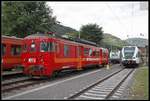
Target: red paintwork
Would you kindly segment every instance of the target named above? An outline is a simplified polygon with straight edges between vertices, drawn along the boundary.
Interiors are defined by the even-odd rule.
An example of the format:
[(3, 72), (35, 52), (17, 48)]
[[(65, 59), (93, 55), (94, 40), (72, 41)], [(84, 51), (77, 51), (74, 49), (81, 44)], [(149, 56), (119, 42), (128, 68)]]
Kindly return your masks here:
[(11, 69), (19, 65), (21, 65), (21, 55), (12, 55), (11, 52), (11, 46), (13, 45), (17, 45), (21, 46), (21, 50), (23, 46), (23, 39), (21, 38), (12, 37), (6, 36), (2, 36), (2, 44), (6, 45), (6, 51), (4, 55), (2, 55), (1, 66), (2, 66), (2, 70)]
[[(22, 63), (24, 67), (24, 73), (28, 75), (34, 75), (41, 76), (39, 75), (46, 76), (51, 76), (54, 71), (59, 71), (65, 69), (77, 69), (79, 70), (85, 68), (89, 65), (97, 65), (108, 64), (108, 50), (106, 49), (90, 45), (79, 43), (67, 40), (54, 37), (40, 36), (28, 37), (24, 38), (24, 45), (25, 43), (27, 47), (25, 52), (22, 53)], [(51, 52), (41, 52), (39, 51), (40, 47), (40, 44), (38, 44), (42, 41), (48, 42), (52, 42), (55, 43), (55, 51)], [(100, 53), (96, 56), (84, 56), (84, 48), (91, 48), (92, 50), (96, 50)], [(64, 54), (64, 44), (70, 45), (69, 46), (70, 48), (69, 53), (69, 57), (65, 57)], [(30, 50), (30, 47), (29, 47), (32, 42), (33, 40), (37, 49), (35, 52), (28, 51)], [(40, 70), (33, 70), (33, 67), (37, 69), (38, 68), (41, 66), (44, 69)], [(77, 49), (78, 47), (80, 51), (78, 54), (78, 49)], [(34, 62), (29, 62), (29, 60), (31, 60)], [(105, 56), (104, 53), (106, 54)], [(105, 50), (105, 52), (103, 51)]]

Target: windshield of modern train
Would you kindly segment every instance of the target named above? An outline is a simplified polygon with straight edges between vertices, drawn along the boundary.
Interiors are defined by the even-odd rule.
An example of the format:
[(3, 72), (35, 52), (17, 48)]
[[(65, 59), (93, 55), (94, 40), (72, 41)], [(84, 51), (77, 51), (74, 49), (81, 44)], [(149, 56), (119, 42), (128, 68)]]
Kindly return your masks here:
[(119, 55), (115, 53), (113, 53), (112, 52), (111, 57), (117, 57)]
[(116, 52), (111, 52), (110, 54), (110, 58), (119, 58), (119, 54)]
[(131, 58), (132, 58), (134, 54), (135, 48), (136, 47), (126, 47), (124, 48), (124, 52), (125, 58), (128, 58), (126, 59)]

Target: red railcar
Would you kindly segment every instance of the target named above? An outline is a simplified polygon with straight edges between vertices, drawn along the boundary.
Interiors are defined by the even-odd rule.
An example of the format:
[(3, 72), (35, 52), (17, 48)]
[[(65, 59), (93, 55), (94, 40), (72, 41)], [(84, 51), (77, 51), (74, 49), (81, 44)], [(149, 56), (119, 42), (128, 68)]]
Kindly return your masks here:
[(36, 35), (31, 35), (24, 38), (24, 51), (22, 54), (22, 63), (24, 67), (24, 73), (28, 75), (41, 76), (51, 76), (52, 74), (62, 70), (71, 69), (75, 69), (80, 70), (88, 66), (93, 65), (98, 65), (107, 64), (108, 62), (108, 50), (106, 49), (97, 47), (93, 45), (82, 43), (84, 42), (76, 41), (72, 41), (61, 38), (55, 37), (51, 35), (45, 34), (34, 34)]
[(5, 70), (12, 69), (20, 65), (21, 65), (21, 54), (23, 46), (23, 39), (21, 38), (12, 37), (6, 36), (2, 36), (1, 52), (2, 57), (1, 62), (2, 70)]

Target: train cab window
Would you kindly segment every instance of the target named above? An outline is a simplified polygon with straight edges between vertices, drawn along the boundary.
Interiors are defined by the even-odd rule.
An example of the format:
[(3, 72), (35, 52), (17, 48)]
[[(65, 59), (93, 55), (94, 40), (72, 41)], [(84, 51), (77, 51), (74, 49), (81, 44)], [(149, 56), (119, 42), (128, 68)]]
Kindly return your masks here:
[(139, 51), (138, 53), (138, 57), (141, 57), (141, 55)]
[(138, 53), (136, 53), (136, 57), (138, 57)]
[(4, 44), (2, 44), (2, 49), (1, 47), (2, 51), (1, 52), (2, 56), (5, 55), (6, 51), (6, 45)]
[(80, 55), (80, 47), (77, 46), (76, 49), (76, 56), (79, 57)]
[(56, 48), (56, 46), (54, 42), (49, 42), (49, 51), (54, 52)]
[(68, 45), (64, 45), (64, 56), (67, 57), (69, 56), (69, 46)]
[(136, 57), (140, 57), (140, 53), (139, 51), (136, 55)]
[(55, 50), (55, 48), (53, 47), (55, 47), (54, 43), (50, 42), (41, 42), (40, 45), (40, 52), (51, 52)]
[(45, 42), (41, 42), (40, 45), (40, 52), (47, 52), (49, 49), (49, 43)]
[(11, 54), (14, 55), (20, 55), (21, 53), (21, 46), (19, 45), (12, 45), (11, 48)]

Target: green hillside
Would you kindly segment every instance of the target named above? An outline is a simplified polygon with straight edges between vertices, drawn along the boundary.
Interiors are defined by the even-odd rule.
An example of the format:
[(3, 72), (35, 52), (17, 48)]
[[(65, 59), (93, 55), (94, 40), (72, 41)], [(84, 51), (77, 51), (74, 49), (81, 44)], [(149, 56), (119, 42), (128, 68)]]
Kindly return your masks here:
[(131, 38), (124, 40), (129, 43), (131, 45), (133, 45), (141, 47), (145, 47), (145, 45), (148, 45), (148, 40), (143, 38)]
[(105, 33), (103, 37), (105, 39), (102, 39), (101, 46), (109, 48), (113, 47), (111, 48), (115, 49), (118, 48), (122, 48), (122, 46), (129, 45), (126, 41), (122, 40), (119, 38), (107, 33)]
[(59, 34), (59, 35), (63, 35), (67, 33), (73, 33), (78, 31), (74, 29), (73, 28), (62, 25), (58, 24), (55, 25), (54, 24), (50, 30), (51, 32), (55, 32)]
[[(112, 49), (116, 49), (117, 48), (121, 49), (123, 47), (121, 46), (128, 45), (129, 45), (126, 41), (122, 40), (121, 39), (114, 36), (110, 34), (106, 33), (103, 35), (103, 38), (101, 42), (100, 46), (108, 48), (111, 48), (112, 46)], [(62, 25), (56, 24), (58, 25), (54, 25), (51, 29), (52, 32), (55, 32), (59, 34), (59, 35), (63, 35), (67, 33), (71, 33), (78, 32), (78, 31), (72, 28)]]

